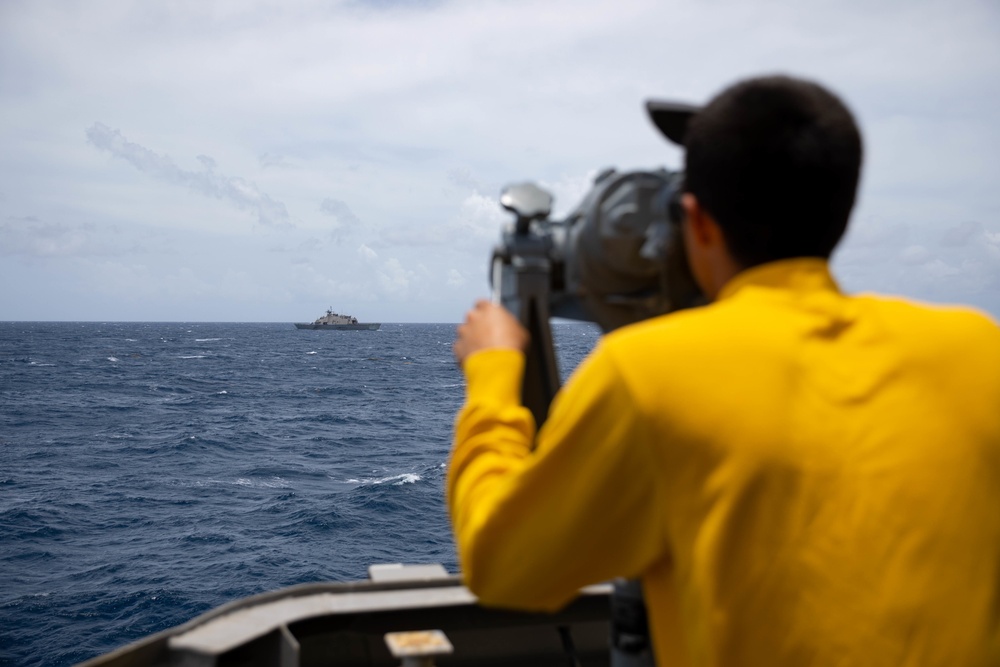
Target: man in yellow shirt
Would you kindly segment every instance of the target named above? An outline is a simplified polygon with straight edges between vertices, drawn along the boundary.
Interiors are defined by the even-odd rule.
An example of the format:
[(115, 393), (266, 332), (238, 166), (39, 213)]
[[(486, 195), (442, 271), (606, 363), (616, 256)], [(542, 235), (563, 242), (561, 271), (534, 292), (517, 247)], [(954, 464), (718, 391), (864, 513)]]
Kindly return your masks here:
[(971, 309), (931, 307), (883, 297), (844, 295), (829, 272), (827, 261), (847, 224), (860, 171), (861, 139), (850, 113), (837, 98), (817, 84), (783, 77), (747, 80), (724, 91), (695, 115), (687, 131), (684, 239), (694, 275), (711, 304), (627, 326), (605, 337), (558, 395), (540, 432), (519, 399), (527, 333), (501, 307), (480, 301), (460, 328), (454, 351), (467, 377), (467, 401), (458, 418), (446, 491), (467, 585), (487, 604), (552, 611), (567, 603), (581, 586), (618, 577), (641, 578), (657, 661), (664, 665), (910, 665), (1000, 665), (1000, 327)]

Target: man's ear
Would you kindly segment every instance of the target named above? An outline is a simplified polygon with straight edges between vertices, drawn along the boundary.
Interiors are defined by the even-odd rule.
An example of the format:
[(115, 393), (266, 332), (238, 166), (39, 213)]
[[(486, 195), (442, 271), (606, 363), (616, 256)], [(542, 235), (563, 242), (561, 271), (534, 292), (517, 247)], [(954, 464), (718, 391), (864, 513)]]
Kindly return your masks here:
[(730, 252), (726, 238), (722, 228), (709, 211), (704, 208), (692, 193), (684, 193), (681, 198), (681, 203), (686, 215), (684, 222), (684, 242), (693, 275), (704, 293), (710, 300), (714, 300), (723, 286), (743, 268)]
[(692, 236), (691, 240), (701, 246), (713, 245), (716, 241), (720, 230), (712, 217), (700, 204), (695, 195), (691, 193), (684, 193), (681, 197), (681, 203), (688, 224), (687, 230)]

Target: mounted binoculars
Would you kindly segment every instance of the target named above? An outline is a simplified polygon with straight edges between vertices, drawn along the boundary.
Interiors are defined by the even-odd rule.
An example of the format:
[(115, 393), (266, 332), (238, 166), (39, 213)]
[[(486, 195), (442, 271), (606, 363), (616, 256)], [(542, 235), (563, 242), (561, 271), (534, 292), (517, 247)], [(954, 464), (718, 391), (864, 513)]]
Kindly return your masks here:
[[(515, 222), (504, 230), (491, 262), (492, 298), (517, 316), (530, 334), (522, 396), (523, 404), (531, 410), (538, 428), (542, 425), (560, 382), (550, 323), (552, 317), (594, 322), (605, 332), (642, 320), (700, 303), (703, 299), (690, 271), (681, 235), (683, 172), (664, 170), (621, 172), (610, 169), (601, 173), (579, 206), (563, 220), (550, 220), (553, 196), (530, 182), (508, 187), (501, 193), (500, 204), (516, 216)], [(668, 139), (682, 145), (687, 123), (697, 109), (689, 105), (652, 101), (645, 104), (651, 119)]]

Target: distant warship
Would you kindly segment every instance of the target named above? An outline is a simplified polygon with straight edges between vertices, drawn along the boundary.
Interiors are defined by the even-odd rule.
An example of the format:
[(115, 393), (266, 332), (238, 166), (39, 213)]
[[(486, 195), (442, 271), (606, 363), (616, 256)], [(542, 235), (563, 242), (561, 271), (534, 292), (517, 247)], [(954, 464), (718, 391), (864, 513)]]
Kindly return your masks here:
[(296, 329), (344, 330), (379, 330), (381, 323), (360, 323), (355, 317), (351, 316), (338, 314), (332, 311), (332, 308), (328, 308), (325, 315), (317, 319), (312, 323), (295, 323)]

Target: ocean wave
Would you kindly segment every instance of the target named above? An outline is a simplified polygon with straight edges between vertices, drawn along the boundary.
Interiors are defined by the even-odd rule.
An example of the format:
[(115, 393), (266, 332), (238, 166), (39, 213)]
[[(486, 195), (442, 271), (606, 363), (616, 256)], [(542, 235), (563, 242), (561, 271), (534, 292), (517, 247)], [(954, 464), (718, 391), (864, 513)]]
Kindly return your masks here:
[[(371, 562), (442, 562), (449, 570), (458, 567), (444, 504), (445, 459), (462, 396), (461, 378), (450, 352), (453, 325), (395, 325), (382, 335), (303, 337), (274, 324), (160, 324), (82, 325), (0, 323), (0, 362), (8, 380), (1, 448), (6, 456), (0, 478), (0, 524), (3, 528), (4, 578), (0, 612), (0, 663), (66, 667), (181, 622), (222, 603), (277, 587), (324, 579), (359, 580)], [(118, 364), (105, 361), (114, 349), (124, 355)], [(573, 331), (562, 352), (580, 340)], [(53, 365), (59, 372), (32, 368)]]
[(265, 480), (243, 477), (239, 477), (232, 483), (238, 486), (257, 488), (289, 488), (291, 485), (285, 480), (279, 477), (274, 477), (269, 480)]
[(401, 474), (379, 478), (373, 478), (351, 479), (345, 480), (345, 483), (352, 484), (357, 484), (361, 486), (365, 486), (387, 484), (394, 486), (398, 486), (406, 484), (413, 484), (422, 480), (422, 476), (415, 473), (405, 473)]

